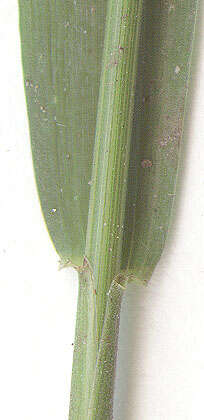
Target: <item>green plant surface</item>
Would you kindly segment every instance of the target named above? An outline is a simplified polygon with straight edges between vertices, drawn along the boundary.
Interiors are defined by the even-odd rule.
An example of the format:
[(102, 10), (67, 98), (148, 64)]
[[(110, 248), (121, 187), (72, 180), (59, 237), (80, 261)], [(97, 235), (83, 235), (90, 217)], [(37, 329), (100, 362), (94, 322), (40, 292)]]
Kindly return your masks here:
[(175, 190), (189, 79), (190, 66), (198, 0), (127, 0), (89, 1), (19, 0), (23, 67), (35, 173), (42, 210), (51, 238), (63, 264), (70, 262), (79, 272), (79, 291), (73, 364), (69, 420), (112, 420), (114, 380), (121, 299), (127, 283), (132, 280), (148, 281), (162, 253), (169, 228)]
[(79, 273), (79, 289), (75, 341), (73, 360), (73, 365), (70, 402), (69, 420), (83, 419), (90, 420), (107, 420), (112, 419), (113, 407), (113, 397), (115, 374), (120, 315), (120, 311), (122, 299), (126, 286), (126, 281), (121, 276), (113, 280), (107, 295), (105, 312), (103, 322), (103, 329), (100, 337), (97, 328), (97, 296), (93, 288), (93, 275), (87, 262)]
[(91, 182), (91, 189), (85, 254), (93, 273), (94, 283), (98, 298), (102, 301), (98, 306), (98, 329), (100, 337), (106, 301), (106, 296), (114, 277), (120, 274), (126, 198), (132, 123), (133, 118), (134, 96), (141, 18), (143, 0), (119, 0), (116, 8), (115, 1), (111, 0), (108, 5), (106, 24), (102, 69), (98, 107), (92, 177)]
[(75, 345), (72, 378), (70, 412), (69, 419), (108, 420), (112, 418), (113, 404), (113, 393), (120, 307), (122, 293), (117, 292), (123, 290), (120, 283), (125, 283), (125, 278), (119, 274), (121, 257), (123, 229), (123, 224), (125, 213), (126, 193), (129, 157), (134, 100), (134, 88), (136, 75), (142, 5), (142, 1), (128, 0), (118, 0), (116, 8), (115, 0), (108, 2), (101, 78), (96, 128), (95, 145), (91, 183), (91, 188), (84, 267), (80, 269), (82, 278), (80, 283), (79, 303), (77, 315), (75, 343), (83, 342), (83, 346)]
[(147, 0), (144, 3), (141, 31), (140, 51), (138, 59), (139, 65), (136, 83), (135, 110), (132, 136), (124, 229), (122, 260), (122, 271), (127, 272), (130, 279), (139, 279), (147, 282), (151, 277), (152, 273), (162, 254), (170, 224), (175, 192), (185, 114), (185, 108), (189, 82), (190, 67), (198, 4), (198, 0), (173, 1)]
[[(19, 0), (24, 78), (27, 99), (34, 167), (40, 200), (45, 220), (55, 247), (63, 263), (69, 260), (75, 265), (82, 265), (86, 247), (86, 254), (92, 265), (93, 253), (96, 252), (95, 239), (89, 228), (87, 236), (88, 211), (93, 213), (98, 211), (89, 202), (90, 189), (98, 187), (92, 167), (95, 129), (106, 11), (106, 2), (76, 3), (71, 2), (57, 4), (53, 1), (31, 1)], [(131, 144), (129, 169), (127, 156), (123, 162), (129, 171), (121, 202), (123, 207), (126, 201), (125, 219), (121, 212), (120, 220), (115, 222), (114, 235), (118, 236), (122, 242), (122, 252), (117, 270), (126, 273), (130, 279), (149, 280), (163, 250), (170, 223), (171, 212), (174, 200), (179, 158), (179, 151), (183, 128), (190, 67), (190, 63), (198, 0), (176, 1), (155, 1), (145, 0), (143, 4), (143, 14), (141, 32), (138, 75), (135, 81), (136, 88), (134, 120)], [(130, 59), (117, 33), (112, 33), (113, 50), (107, 52), (106, 63), (108, 70), (106, 74), (107, 81), (100, 87), (110, 91), (109, 99), (116, 88), (118, 93), (127, 79), (117, 82), (112, 79), (125, 59)], [(124, 3), (123, 25), (128, 25), (128, 5)], [(102, 150), (98, 149), (100, 161), (108, 161)], [(117, 113), (126, 125), (124, 109)], [(114, 18), (118, 9), (114, 8), (111, 18), (114, 28)], [(104, 120), (99, 130), (106, 128)], [(113, 226), (113, 218), (107, 222)]]
[(33, 159), (36, 181), (43, 214), (52, 240), (63, 263), (69, 259), (76, 265), (82, 264), (85, 247), (90, 186), (97, 107), (106, 10), (106, 0), (81, 1), (29, 0), (19, 0), (20, 26), (25, 89), (26, 93)]

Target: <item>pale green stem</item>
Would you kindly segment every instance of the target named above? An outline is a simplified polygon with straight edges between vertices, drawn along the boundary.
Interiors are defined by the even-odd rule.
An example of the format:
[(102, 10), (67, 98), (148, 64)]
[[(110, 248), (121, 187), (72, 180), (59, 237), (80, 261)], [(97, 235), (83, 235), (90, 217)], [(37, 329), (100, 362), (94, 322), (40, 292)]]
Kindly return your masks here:
[(104, 323), (99, 346), (96, 335), (96, 296), (92, 287), (92, 275), (88, 266), (85, 266), (79, 274), (79, 291), (77, 315), (75, 344), (74, 351), (73, 364), (72, 383), (70, 399), (70, 408), (69, 419), (73, 420), (108, 420), (112, 419), (113, 403), (113, 395), (118, 336), (119, 328), (120, 310), (123, 293), (125, 289), (126, 284), (125, 280), (121, 277), (114, 279), (107, 297), (107, 304), (104, 319)]
[(81, 271), (79, 282), (79, 300), (77, 313), (76, 340), (74, 356), (70, 412), (69, 420), (112, 420), (112, 409), (114, 378), (120, 309), (124, 279), (120, 276), (121, 250), (126, 199), (127, 179), (133, 110), (140, 26), (142, 7), (142, 0), (109, 0), (108, 6), (103, 59), (98, 108), (94, 156), (88, 221), (86, 249), (84, 266)]
[(119, 330), (120, 313), (121, 303), (126, 284), (122, 277), (118, 277), (112, 282), (108, 297), (104, 321), (97, 358), (95, 370), (95, 374), (89, 404), (88, 420), (101, 419), (112, 419), (113, 403), (113, 396), (115, 373), (117, 354), (117, 350)]
[(124, 216), (126, 200), (127, 181), (134, 98), (140, 25), (142, 8), (142, 0), (110, 0), (107, 15), (102, 73), (100, 87), (95, 144), (88, 223), (86, 249), (85, 253), (93, 272), (94, 287), (97, 292), (97, 324), (99, 337), (101, 333), (106, 305), (106, 295), (115, 276), (120, 273), (121, 257), (121, 249), (124, 226)]

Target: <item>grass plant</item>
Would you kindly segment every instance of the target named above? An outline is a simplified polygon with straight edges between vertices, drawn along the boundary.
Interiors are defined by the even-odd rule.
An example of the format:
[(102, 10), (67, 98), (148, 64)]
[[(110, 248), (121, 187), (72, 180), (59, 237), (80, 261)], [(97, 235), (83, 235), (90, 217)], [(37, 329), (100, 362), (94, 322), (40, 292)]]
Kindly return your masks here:
[(105, 0), (82, 1), (40, 0), (19, 0), (20, 24), (23, 69), (35, 175), (42, 210), (49, 233), (63, 266), (72, 265), (79, 272), (79, 288), (69, 420), (111, 420), (113, 413), (113, 397), (121, 300), (128, 283), (134, 280), (147, 284), (163, 250), (170, 223), (170, 219), (174, 198), (189, 79), (191, 59), (198, 0)]

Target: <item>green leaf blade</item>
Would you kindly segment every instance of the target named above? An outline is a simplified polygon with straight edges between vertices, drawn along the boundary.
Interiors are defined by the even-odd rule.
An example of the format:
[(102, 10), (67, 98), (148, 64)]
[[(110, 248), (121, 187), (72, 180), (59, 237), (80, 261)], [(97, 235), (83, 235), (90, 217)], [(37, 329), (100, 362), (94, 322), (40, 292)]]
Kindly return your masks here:
[(84, 2), (78, 5), (71, 1), (66, 2), (19, 0), (21, 38), (22, 42), (22, 55), (33, 159), (36, 181), (42, 209), (48, 230), (54, 245), (63, 262), (69, 259), (76, 265), (82, 264), (84, 254), (89, 198), (95, 128), (104, 31), (106, 1), (102, 2), (95, 0), (91, 2)]
[(190, 67), (198, 1), (194, 0), (189, 0), (185, 2), (162, 2), (157, 0), (154, 4), (149, 0), (144, 5), (139, 58), (139, 65), (136, 84), (136, 91), (135, 112), (132, 136), (132, 147), (130, 155), (129, 180), (127, 191), (125, 227), (123, 241), (122, 264), (122, 271), (127, 273), (131, 277), (146, 281), (150, 279), (163, 251), (170, 224), (176, 184), (180, 153), (180, 145), (182, 136), (185, 113), (185, 107), (189, 81)]

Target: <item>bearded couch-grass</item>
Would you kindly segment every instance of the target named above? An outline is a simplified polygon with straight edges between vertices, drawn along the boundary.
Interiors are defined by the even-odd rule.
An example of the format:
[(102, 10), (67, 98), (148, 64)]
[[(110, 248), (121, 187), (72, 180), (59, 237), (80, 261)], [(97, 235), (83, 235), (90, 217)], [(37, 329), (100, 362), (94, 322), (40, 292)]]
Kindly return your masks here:
[(121, 300), (128, 281), (139, 280), (148, 282), (163, 250), (169, 226), (175, 191), (180, 145), (182, 134), (198, 0), (174, 1), (127, 0), (89, 1), (19, 0), (23, 69), (35, 175), (42, 210), (49, 233), (63, 266), (73, 265), (79, 273), (79, 290), (69, 420), (108, 420), (112, 419), (114, 380)]

